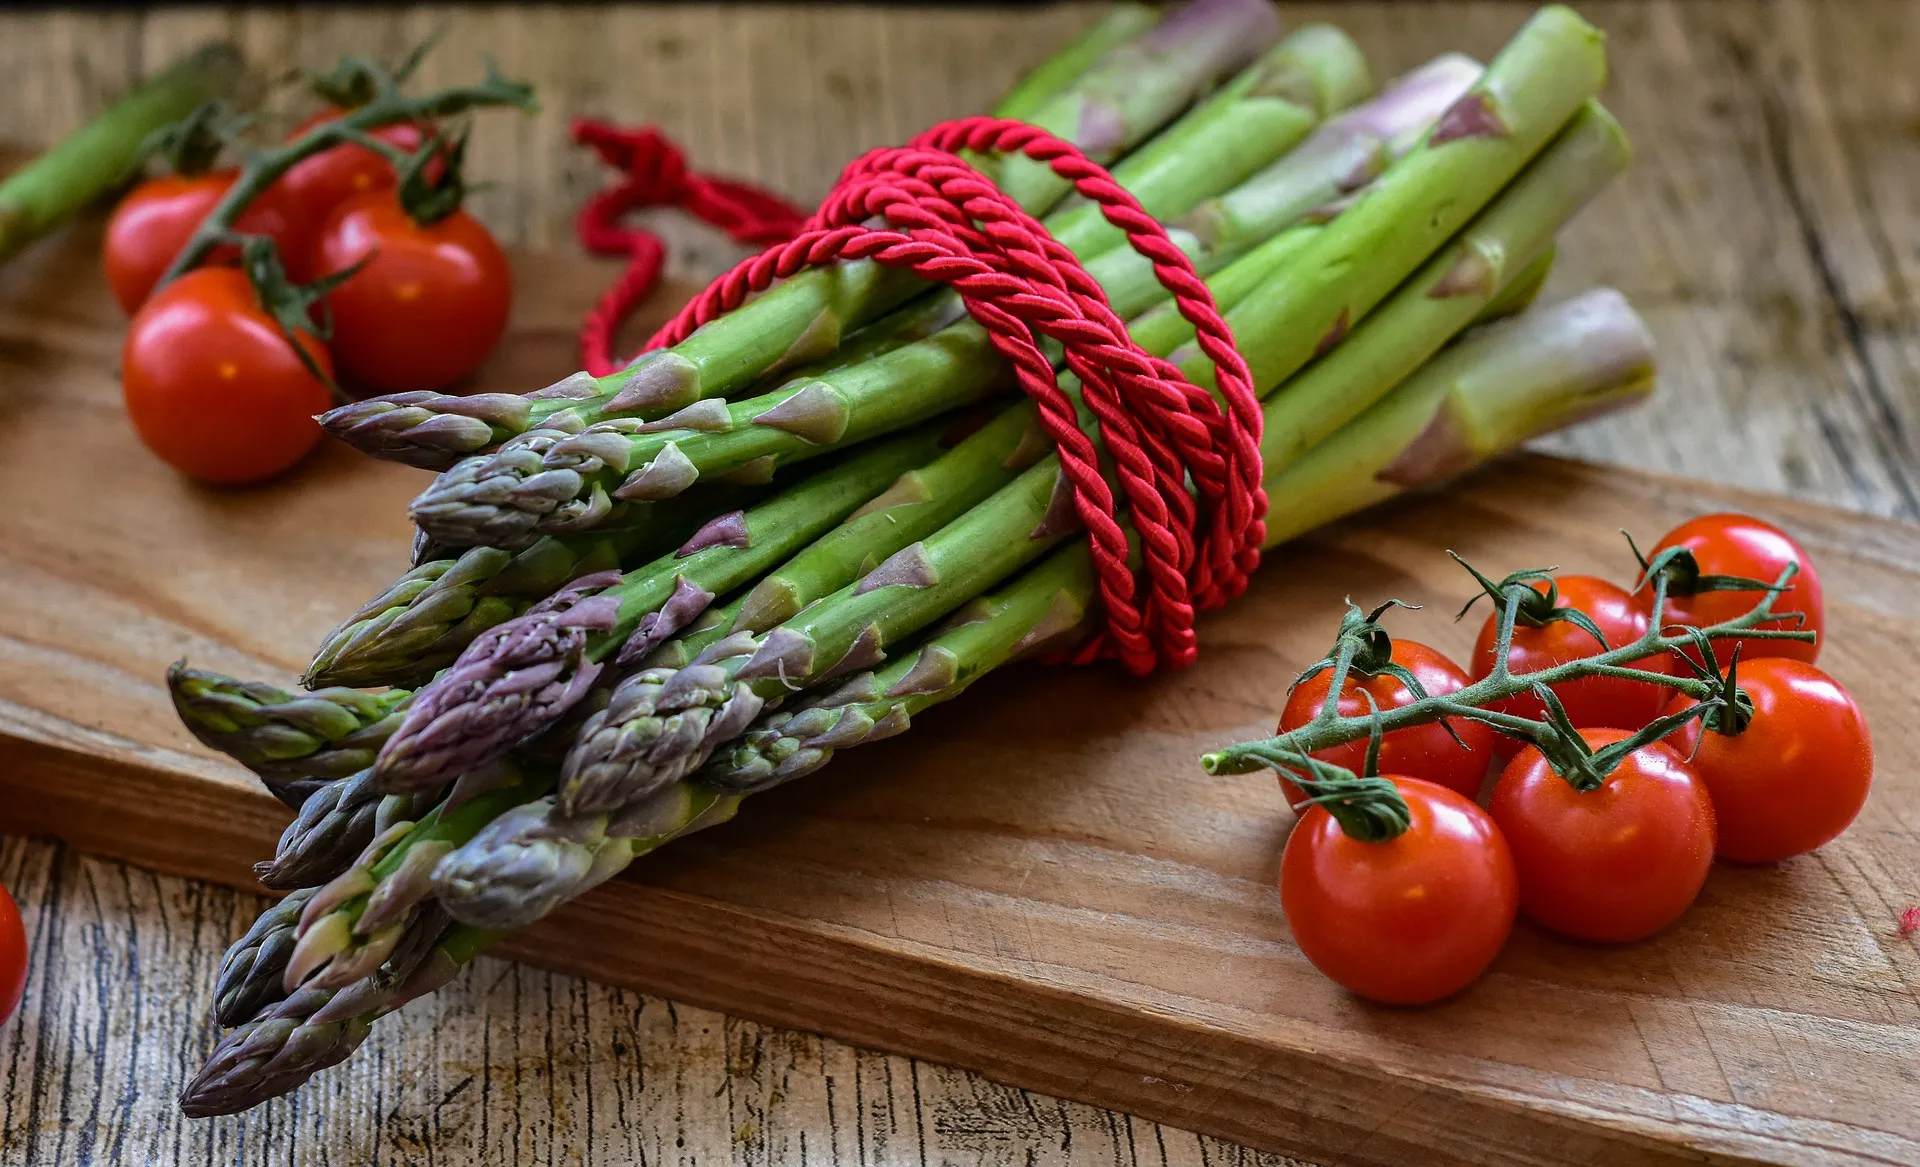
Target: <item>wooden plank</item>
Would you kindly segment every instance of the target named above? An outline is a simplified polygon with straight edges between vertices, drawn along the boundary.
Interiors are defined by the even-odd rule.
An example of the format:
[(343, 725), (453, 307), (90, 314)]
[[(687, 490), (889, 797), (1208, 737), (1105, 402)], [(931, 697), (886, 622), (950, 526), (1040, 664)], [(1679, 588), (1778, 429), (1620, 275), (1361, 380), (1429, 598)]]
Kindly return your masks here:
[[(1920, 531), (1686, 484), (1534, 460), (1309, 542), (1206, 628), (1201, 665), (1140, 684), (1107, 671), (1018, 670), (925, 719), (912, 736), (851, 754), (820, 779), (755, 799), (737, 824), (689, 840), (511, 944), (512, 954), (593, 978), (940, 1061), (1252, 1143), (1368, 1163), (1686, 1161), (1697, 1152), (1777, 1158), (1833, 1152), (1894, 1163), (1920, 1154), (1920, 1097), (1894, 1089), (1920, 1048), (1914, 953), (1892, 935), (1897, 903), (1920, 878), (1907, 809), (1920, 747), (1920, 703), (1886, 662), (1920, 651), (1920, 619), (1906, 599), (1920, 574)], [(1483, 985), (1447, 1007), (1417, 1012), (1376, 1011), (1347, 998), (1304, 965), (1278, 913), (1271, 881), (1288, 819), (1270, 782), (1203, 780), (1193, 762), (1204, 748), (1261, 731), (1293, 671), (1322, 652), (1342, 596), (1402, 596), (1446, 611), (1468, 594), (1443, 545), (1502, 570), (1546, 560), (1573, 570), (1630, 568), (1617, 527), (1653, 534), (1683, 515), (1723, 504), (1782, 514), (1810, 540), (1836, 595), (1827, 661), (1859, 694), (1881, 734), (1882, 787), (1856, 831), (1818, 856), (1774, 869), (1717, 871), (1699, 910), (1655, 944), (1589, 954), (1526, 930)], [(10, 765), (0, 775), (0, 825), (170, 872), (243, 885), (282, 816), (178, 728), (156, 681), (172, 658), (284, 678), (337, 615), (405, 562), (404, 502), (426, 476), (328, 451), (265, 491), (213, 491), (185, 484), (141, 453), (120, 416), (110, 371), (116, 322), (103, 294), (76, 276), (90, 242), (78, 233), (0, 276), (0, 378), (20, 388), (0, 444), (0, 493), (39, 500), (0, 517), (0, 724)], [(491, 379), (534, 384), (568, 365), (562, 322), (598, 279), (583, 261), (527, 258), (516, 273), (528, 307)], [(115, 492), (43, 489), (90, 459), (116, 467)], [(1468, 630), (1429, 615), (1419, 631), (1458, 651)], [(26, 286), (74, 288), (59, 298), (22, 296)]]
[[(1913, 138), (1920, 88), (1908, 68), (1920, 7), (1909, 0), (1856, 0), (1845, 5), (1730, 0), (1714, 4), (1610, 2), (1587, 11), (1610, 32), (1616, 80), (1608, 96), (1640, 146), (1636, 169), (1568, 234), (1561, 288), (1600, 277), (1630, 291), (1660, 336), (1667, 388), (1654, 408), (1585, 429), (1552, 445), (1630, 464), (1673, 468), (1890, 514), (1914, 514), (1897, 481), (1914, 466), (1861, 381), (1870, 358), (1895, 418), (1911, 418), (1919, 382), (1912, 375)], [(716, 1056), (691, 1025), (651, 1025), (647, 1058), (696, 1067), (685, 1088), (619, 1086), (632, 1055), (553, 1017), (639, 1012), (636, 997), (486, 961), (477, 976), (376, 1036), (363, 1056), (406, 1083), (398, 1100), (369, 1068), (335, 1076), (358, 1086), (248, 1124), (180, 1125), (161, 1080), (186, 1072), (201, 1039), (180, 1012), (204, 1007), (150, 988), (86, 1014), (52, 1002), (44, 1018), (56, 1045), (79, 1024), (105, 1027), (70, 1087), (19, 1070), (7, 1095), (6, 1142), (94, 1106), (141, 1105), (117, 1146), (142, 1147), (157, 1162), (434, 1156), (514, 1163), (574, 1152), (612, 1161), (727, 1154), (736, 1120), (777, 1096), (772, 1112), (847, 1158), (1015, 1161), (1025, 1157), (1218, 1163), (1235, 1152), (1159, 1128), (993, 1086), (970, 1076), (680, 1010), (728, 1030), (726, 1050), (808, 1041), (820, 1060), (775, 1081), (757, 1059)], [(902, 13), (825, 7), (724, 10), (664, 6), (570, 14), (588, 27), (504, 9), (459, 12), (444, 77), (461, 77), (479, 49), (512, 45), (512, 64), (540, 81), (548, 107), (534, 124), (483, 118), (488, 177), (506, 181), (480, 209), (508, 237), (562, 245), (572, 206), (602, 176), (564, 141), (565, 119), (578, 111), (663, 120), (706, 163), (816, 194), (853, 149), (902, 137), (939, 114), (973, 109), (1083, 11)], [(238, 27), (257, 60), (325, 64), (342, 48), (394, 50), (447, 16), (445, 10), (310, 12), (168, 10), (153, 14), (0, 13), (0, 54), (19, 99), (0, 105), (0, 136), (40, 141), (68, 127), (136, 72), (210, 32)], [(153, 978), (204, 992), (208, 970), (176, 963), (210, 957), (251, 912), (246, 903), (181, 947), (123, 942), (101, 931), (133, 926), (147, 939), (171, 926), (180, 905), (161, 896), (102, 898), (86, 886), (121, 869), (29, 847), (47, 870), (66, 870), (48, 910), (81, 923), (61, 930), (61, 952), (173, 971)], [(1289, 16), (1338, 19), (1390, 70), (1449, 46), (1486, 53), (1525, 15), (1520, 4), (1289, 4)], [(704, 274), (733, 253), (701, 231), (673, 230), (684, 274)], [(1891, 905), (1913, 884), (1911, 868), (1868, 869)], [(171, 1058), (126, 1041), (129, 1031), (165, 1020)], [(724, 66), (753, 45), (751, 60), (768, 87), (741, 87)], [(565, 354), (571, 308), (538, 326), (554, 354)], [(59, 1065), (52, 1055), (18, 1060), (33, 1031), (15, 1024), (13, 1066)], [(377, 1100), (395, 1119), (337, 1135)], [(284, 665), (221, 649), (229, 667)], [(217, 774), (203, 759), (181, 751), (168, 762)], [(225, 895), (162, 879), (174, 896)], [(73, 339), (54, 326), (46, 345)]]

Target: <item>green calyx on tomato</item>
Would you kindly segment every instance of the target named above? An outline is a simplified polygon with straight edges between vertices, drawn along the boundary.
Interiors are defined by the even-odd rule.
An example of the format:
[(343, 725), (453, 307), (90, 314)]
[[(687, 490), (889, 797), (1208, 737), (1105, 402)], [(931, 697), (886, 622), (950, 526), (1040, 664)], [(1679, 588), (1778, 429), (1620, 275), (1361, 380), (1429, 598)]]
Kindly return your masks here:
[(417, 226), (428, 227), (447, 219), (461, 209), (469, 189), (464, 181), (463, 166), (468, 137), (464, 130), (449, 139), (436, 129), (406, 161), (399, 171), (397, 190), (400, 205)]
[(1534, 696), (1544, 705), (1547, 733), (1536, 733), (1529, 744), (1543, 755), (1551, 769), (1578, 793), (1599, 790), (1612, 772), (1636, 751), (1658, 742), (1712, 710), (1726, 706), (1725, 694), (1716, 693), (1661, 715), (1632, 732), (1617, 730), (1622, 735), (1595, 749), (1586, 737), (1596, 730), (1610, 727), (1576, 726), (1556, 693), (1550, 687), (1535, 683)]
[(351, 110), (367, 104), (384, 93), (395, 91), (409, 79), (439, 40), (441, 33), (437, 31), (410, 51), (398, 66), (388, 69), (366, 58), (355, 55), (344, 57), (327, 73), (307, 72), (306, 79), (308, 88), (323, 101), (342, 110)]
[(241, 247), (241, 266), (265, 313), (273, 319), (303, 364), (336, 398), (347, 399), (334, 381), (330, 370), (316, 361), (308, 346), (298, 341), (302, 332), (321, 342), (331, 338), (332, 321), (326, 298), (333, 290), (357, 273), (366, 262), (331, 273), (303, 285), (289, 279), (273, 239), (257, 236), (236, 236), (234, 241)]
[(1747, 662), (1741, 692), (1750, 712), (1745, 728), (1737, 734), (1689, 727), (1672, 742), (1710, 791), (1718, 822), (1716, 849), (1722, 857), (1741, 862), (1773, 862), (1813, 850), (1835, 838), (1851, 824), (1866, 802), (1875, 763), (1871, 738), (1865, 718), (1849, 694), (1816, 666), (1793, 658), (1765, 657)]
[(1618, 755), (1601, 788), (1579, 792), (1555, 776), (1548, 761), (1535, 749), (1524, 750), (1502, 772), (1487, 807), (1509, 846), (1517, 871), (1521, 911), (1545, 927), (1582, 939), (1613, 944), (1641, 939), (1674, 922), (1695, 899), (1713, 862), (1716, 810), (1707, 787), (1681, 756), (1662, 744), (1645, 744), (1620, 753), (1627, 740), (1617, 729), (1585, 729), (1579, 736), (1587, 747)]
[(160, 127), (151, 132), (137, 150), (132, 168), (137, 171), (149, 158), (163, 156), (169, 170), (176, 175), (191, 177), (209, 172), (240, 126), (239, 120), (225, 102), (216, 100), (205, 103), (179, 122)]
[(1650, 607), (1656, 597), (1666, 595), (1660, 618), (1662, 626), (1705, 627), (1726, 622), (1754, 606), (1748, 593), (1763, 592), (1773, 617), (1736, 639), (1748, 659), (1779, 656), (1813, 662), (1819, 653), (1819, 636), (1824, 628), (1824, 599), (1819, 575), (1806, 551), (1785, 530), (1747, 514), (1722, 513), (1701, 515), (1670, 530), (1646, 557), (1633, 548), (1645, 574), (1640, 589)]
[(1448, 551), (1449, 555), (1472, 575), (1482, 590), (1463, 605), (1455, 619), (1463, 618), (1482, 597), (1490, 598), (1500, 614), (1512, 609), (1514, 627), (1542, 628), (1556, 622), (1570, 623), (1593, 637), (1603, 651), (1612, 648), (1600, 626), (1584, 611), (1562, 602), (1552, 568), (1516, 570), (1497, 582), (1492, 580), (1458, 555)]
[[(1365, 742), (1352, 741), (1311, 750), (1317, 759), (1371, 777), (1384, 772), (1420, 778), (1454, 790), (1470, 798), (1478, 793), (1488, 767), (1492, 730), (1477, 721), (1447, 717), (1425, 724), (1382, 733), (1378, 720), (1386, 712), (1455, 693), (1471, 683), (1466, 670), (1440, 652), (1418, 641), (1391, 639), (1377, 621), (1389, 607), (1414, 607), (1394, 600), (1366, 614), (1350, 604), (1332, 653), (1305, 671), (1291, 687), (1276, 730), (1285, 735), (1344, 717), (1369, 716), (1375, 723)], [(1282, 778), (1282, 789), (1297, 810), (1307, 800), (1298, 787)], [(1336, 696), (1335, 677), (1342, 678)]]

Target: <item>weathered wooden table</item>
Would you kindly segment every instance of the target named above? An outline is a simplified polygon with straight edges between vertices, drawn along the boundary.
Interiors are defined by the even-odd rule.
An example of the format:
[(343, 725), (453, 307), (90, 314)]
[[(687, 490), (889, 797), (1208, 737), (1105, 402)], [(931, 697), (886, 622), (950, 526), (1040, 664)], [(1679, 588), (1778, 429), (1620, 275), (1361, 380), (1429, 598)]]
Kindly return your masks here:
[[(197, 1060), (213, 963), (260, 906), (246, 896), (76, 855), (49, 843), (0, 841), (0, 875), (27, 915), (36, 964), (24, 1013), (0, 1033), (0, 1161), (10, 1163), (844, 1161), (1212, 1163), (1279, 1160), (1119, 1114), (999, 1086), (969, 1073), (878, 1054), (492, 960), (380, 1028), (360, 1057), (384, 1070), (377, 1078), (329, 1076), (266, 1119), (187, 1125), (173, 1112), (172, 1089)], [(1615, 78), (1607, 98), (1640, 147), (1637, 167), (1565, 237), (1559, 287), (1606, 281), (1629, 292), (1662, 343), (1665, 391), (1651, 408), (1555, 440), (1560, 451), (1782, 492), (1909, 520), (1920, 519), (1920, 329), (1911, 281), (1920, 271), (1920, 75), (1920, 0), (1659, 2), (1589, 4), (1586, 14), (1610, 31)], [(542, 114), (482, 118), (472, 149), (476, 178), (499, 183), (474, 204), (503, 237), (526, 246), (567, 247), (570, 210), (603, 176), (564, 136), (574, 113), (657, 123), (689, 147), (697, 166), (748, 176), (806, 199), (821, 194), (844, 158), (941, 118), (976, 109), (1090, 15), (1085, 7), (1020, 10), (654, 6), (646, 8), (0, 14), (0, 140), (42, 142), (68, 129), (136, 74), (209, 35), (234, 37), (261, 66), (327, 65), (344, 50), (392, 56), (444, 24), (425, 83), (463, 76), (483, 51), (541, 88)], [(1383, 76), (1449, 47), (1487, 54), (1526, 16), (1523, 4), (1342, 3), (1286, 6), (1290, 19), (1337, 19), (1366, 45)], [(683, 274), (711, 273), (735, 254), (707, 235), (670, 227)]]

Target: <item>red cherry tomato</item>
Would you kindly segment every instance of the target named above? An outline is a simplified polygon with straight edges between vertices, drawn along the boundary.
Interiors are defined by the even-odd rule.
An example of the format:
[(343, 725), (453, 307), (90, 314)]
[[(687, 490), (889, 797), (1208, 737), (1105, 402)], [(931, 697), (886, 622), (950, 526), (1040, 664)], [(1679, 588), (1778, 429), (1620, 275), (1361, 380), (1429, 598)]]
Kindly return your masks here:
[(1389, 1004), (1423, 1004), (1451, 995), (1475, 980), (1495, 958), (1512, 929), (1517, 900), (1514, 864), (1499, 830), (1482, 809), (1453, 791), (1416, 779), (1394, 777), (1410, 811), (1411, 827), (1385, 842), (1362, 842), (1347, 836), (1324, 806), (1309, 806), (1289, 838), (1281, 863), (1280, 886), (1283, 910), (1302, 952), (1322, 973), (1354, 993)]
[[(1572, 607), (1588, 615), (1607, 639), (1604, 647), (1588, 631), (1569, 621), (1557, 620), (1538, 626), (1516, 625), (1509, 656), (1509, 669), (1516, 673), (1536, 671), (1628, 644), (1648, 632), (1648, 612), (1630, 593), (1602, 579), (1578, 575), (1557, 578), (1557, 607)], [(1649, 682), (1600, 677), (1590, 677), (1551, 686), (1575, 726), (1638, 730), (1659, 715), (1671, 690)], [(1473, 656), (1473, 675), (1476, 680), (1488, 676), (1494, 665), (1498, 616), (1490, 614), (1479, 632)], [(1544, 703), (1529, 693), (1489, 706), (1497, 711), (1537, 719), (1544, 715)], [(1660, 673), (1671, 673), (1671, 660), (1664, 652), (1630, 662), (1630, 667)], [(1496, 735), (1493, 748), (1503, 759), (1512, 756), (1523, 744), (1502, 735)], [(1545, 592), (1544, 581), (1534, 590)]]
[[(1735, 683), (1753, 701), (1753, 716), (1741, 732), (1730, 735), (1703, 729), (1696, 721), (1667, 740), (1675, 751), (1690, 756), (1690, 764), (1711, 792), (1718, 824), (1718, 854), (1741, 862), (1771, 862), (1811, 851), (1838, 836), (1856, 818), (1868, 795), (1873, 769), (1873, 749), (1865, 718), (1846, 691), (1818, 668), (1803, 661), (1772, 657), (1740, 663)], [(1677, 712), (1691, 700), (1680, 695), (1671, 706)]]
[[(1647, 937), (1673, 921), (1694, 901), (1704, 881), (1714, 853), (1715, 815), (1707, 787), (1684, 761), (1662, 743), (1635, 750), (1593, 791), (1579, 791), (1552, 771), (1537, 748), (1529, 746), (1506, 767), (1491, 796), (1489, 810), (1511, 847), (1519, 878), (1521, 911), (1545, 927), (1582, 939), (1617, 943)], [(1581, 730), (1582, 738), (1596, 748), (1630, 736), (1614, 729)]]
[[(1743, 577), (1772, 584), (1790, 562), (1798, 564), (1799, 572), (1775, 602), (1776, 612), (1803, 614), (1804, 622), (1783, 619), (1762, 624), (1762, 628), (1797, 628), (1824, 634), (1824, 599), (1818, 572), (1802, 547), (1789, 534), (1759, 519), (1739, 514), (1710, 514), (1682, 523), (1659, 541), (1648, 558), (1677, 545), (1690, 549), (1702, 574)], [(1703, 627), (1733, 619), (1752, 609), (1763, 597), (1757, 591), (1708, 591), (1689, 596), (1669, 593), (1664, 624)], [(1817, 658), (1820, 643), (1770, 639), (1730, 639), (1714, 642), (1715, 653), (1724, 665), (1737, 642), (1743, 661), (1763, 657), (1786, 657), (1811, 662)], [(1639, 592), (1643, 604), (1651, 605), (1652, 588)]]
[(338, 208), (319, 236), (315, 259), (322, 275), (345, 270), (371, 253), (369, 264), (329, 295), (334, 317), (333, 354), (343, 368), (367, 385), (386, 392), (443, 388), (478, 369), (496, 345), (505, 329), (511, 303), (511, 279), (505, 256), (487, 229), (462, 210), (430, 225), (415, 224), (390, 190), (354, 198)]
[[(357, 143), (346, 143), (305, 159), (290, 168), (279, 183), (304, 208), (311, 221), (319, 225), (348, 198), (393, 187), (398, 180), (393, 165), (378, 151)], [(373, 130), (369, 136), (408, 152), (418, 151), (425, 137), (416, 125), (400, 123)], [(288, 134), (288, 141), (297, 138), (312, 128), (343, 116), (343, 110), (327, 109), (307, 119)]]
[[(1456, 718), (1453, 723), (1458, 742), (1438, 723), (1406, 728), (1383, 735), (1379, 761), (1381, 772), (1416, 777), (1444, 786), (1472, 799), (1477, 796), (1492, 756), (1489, 746), (1494, 732), (1483, 723)], [(1391, 659), (1409, 671), (1431, 697), (1453, 693), (1470, 683), (1465, 670), (1437, 651), (1416, 641), (1394, 640)], [(1343, 716), (1364, 716), (1370, 711), (1361, 690), (1366, 691), (1382, 714), (1416, 700), (1402, 680), (1384, 674), (1373, 677), (1350, 675), (1343, 688), (1338, 711)], [(1294, 685), (1282, 714), (1277, 731), (1283, 734), (1310, 722), (1324, 706), (1331, 684), (1330, 668)], [(1368, 742), (1362, 740), (1316, 752), (1314, 756), (1359, 774), (1363, 767)], [(1306, 795), (1283, 777), (1280, 782), (1290, 804), (1298, 809)]]
[(27, 938), (15, 903), (4, 887), (0, 887), (0, 1024), (4, 1024), (16, 1011), (24, 994), (29, 966)]
[[(102, 249), (106, 278), (118, 304), (130, 316), (146, 301), (157, 281), (233, 183), (236, 173), (225, 171), (191, 177), (165, 176), (143, 181), (118, 204), (108, 222)], [(270, 237), (276, 242), (289, 277), (299, 283), (307, 277), (312, 221), (278, 184), (269, 187), (245, 210), (235, 227), (239, 232)], [(210, 262), (231, 262), (237, 254), (232, 247), (216, 248)]]
[[(312, 448), (322, 435), (312, 417), (332, 405), (330, 390), (303, 365), (274, 320), (261, 307), (247, 276), (233, 268), (202, 268), (166, 285), (134, 316), (122, 352), (123, 395), (134, 426), (147, 446), (179, 471), (207, 482), (234, 484), (256, 481), (286, 469)], [(298, 340), (322, 369), (331, 371), (326, 350), (312, 338), (302, 334)]]

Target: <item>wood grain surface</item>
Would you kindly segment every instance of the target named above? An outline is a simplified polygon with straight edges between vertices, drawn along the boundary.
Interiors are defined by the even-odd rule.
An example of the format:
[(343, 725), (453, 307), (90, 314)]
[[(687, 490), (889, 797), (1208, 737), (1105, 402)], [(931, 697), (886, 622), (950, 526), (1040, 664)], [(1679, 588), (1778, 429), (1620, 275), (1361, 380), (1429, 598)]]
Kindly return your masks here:
[[(912, 1060), (873, 1054), (488, 959), (457, 988), (385, 1025), (356, 1064), (305, 1098), (244, 1122), (183, 1125), (171, 1114), (171, 1090), (203, 1048), (205, 992), (218, 951), (258, 905), (247, 897), (84, 858), (42, 843), (8, 843), (1, 875), (29, 907), (38, 961), (29, 1013), (0, 1038), (8, 1073), (1, 1144), (28, 1162), (615, 1161), (619, 1160), (1232, 1162), (1239, 1149)], [(1576, 451), (1913, 518), (1914, 310), (1906, 276), (1917, 257), (1910, 192), (1919, 112), (1913, 3), (1739, 3), (1604, 3), (1588, 13), (1611, 32), (1616, 81), (1608, 97), (1641, 148), (1637, 168), (1568, 235), (1559, 288), (1603, 278), (1626, 290), (1655, 323), (1668, 376), (1655, 407), (1561, 440)], [(564, 142), (565, 119), (578, 111), (660, 122), (706, 164), (814, 196), (853, 151), (979, 105), (1086, 15), (1086, 9), (916, 11), (657, 7), (634, 10), (479, 9), (455, 12), (429, 81), (462, 75), (483, 47), (543, 86), (546, 110), (535, 120), (483, 119), (475, 146), (483, 174), (500, 182), (479, 208), (509, 239), (559, 246), (571, 207), (601, 176)], [(1845, 1075), (1854, 1058), (1897, 1056), (1912, 1036), (1913, 951), (1890, 940), (1890, 909), (1915, 886), (1914, 871), (1876, 858), (1881, 834), (1911, 850), (1912, 820), (1881, 794), (1871, 856), (1790, 864), (1759, 919), (1706, 913), (1763, 939), (1608, 980), (1611, 955), (1523, 945), (1520, 981), (1541, 961), (1599, 979), (1621, 1041), (1680, 1027), (1693, 1041), (1646, 1048), (1630, 1098), (1586, 1098), (1576, 1076), (1544, 1083), (1612, 1121), (1722, 1131), (1812, 1098), (1840, 1098), (1852, 1129), (1832, 1134), (1835, 1147), (1874, 1128), (1912, 1136), (1910, 1076), (1869, 1088)], [(288, 602), (247, 611), (234, 581), (156, 536), (101, 565), (50, 526), (39, 530), (33, 576), (6, 580), (6, 654), (26, 656), (103, 696), (37, 758), (92, 753), (152, 676), (122, 666), (186, 646), (209, 666), (286, 668), (338, 612)], [(40, 141), (69, 127), (133, 74), (213, 31), (237, 34), (257, 60), (322, 64), (344, 48), (393, 52), (449, 14), (409, 11), (0, 15), (0, 51), (16, 98), (0, 105), (0, 137)], [(0, 275), (0, 413), (54, 399), (19, 370), (47, 357), (111, 362), (111, 321), (100, 295), (36, 296), (38, 272), (75, 268), (86, 245), (70, 236)], [(1487, 53), (1526, 15), (1520, 5), (1288, 5), (1289, 13), (1345, 23), (1389, 72), (1448, 46)], [(1345, 1113), (1350, 1142), (1287, 1136), (1260, 1141), (1345, 1162), (1450, 1149), (1415, 1098), (1378, 1091), (1317, 1099)], [(130, 658), (71, 659), (72, 588), (106, 597), (106, 614), (181, 616), (179, 597), (225, 587), (225, 606), (181, 644), (133, 642)], [(788, 861), (772, 798), (761, 813), (650, 868), (668, 904), (690, 903), (673, 882), (713, 868), (709, 845)], [(523, 304), (507, 382), (565, 366), (575, 303)], [(218, 500), (219, 534), (238, 507), (297, 551), (305, 513), (270, 493)], [(1166, 1078), (1166, 1105), (1122, 1092), (1109, 1075), (1045, 1085), (1181, 1118), (1200, 1106)], [(1807, 963), (1828, 1022), (1804, 1001), (1762, 1003), (1766, 970)], [(341, 457), (320, 457), (300, 478), (374, 498), (385, 487)], [(1305, 1087), (1280, 1061), (1253, 1067), (1239, 1105), (1264, 1081), (1274, 1108)], [(1713, 956), (1738, 974), (1739, 1006), (1694, 996)], [(87, 494), (98, 480), (49, 474), (13, 486), (31, 498)], [(731, 255), (696, 233), (675, 231), (690, 276)], [(1864, 526), (1882, 562), (1911, 561), (1908, 532)], [(887, 802), (887, 787), (851, 779), (856, 795), (795, 793), (795, 814), (820, 797)], [(110, 403), (74, 400), (75, 422), (125, 429)], [(1861, 923), (1845, 945), (1810, 947), (1838, 912)], [(1744, 1152), (1811, 1163), (1838, 1151), (1749, 1144)], [(161, 760), (214, 780), (230, 774), (186, 749)], [(1768, 1035), (1771, 1055), (1728, 1044), (1736, 1020)], [(1598, 1161), (1571, 1132), (1546, 1161)], [(269, 829), (258, 803), (215, 831)], [(1913, 1146), (1883, 1139), (1859, 1154), (1903, 1162)], [(1545, 1020), (1588, 1008), (1580, 996), (1539, 1002)], [(1910, 619), (1912, 596), (1887, 591), (1879, 615)], [(1845, 903), (1799, 883), (1828, 880), (1864, 892)], [(1022, 681), (1024, 701), (1054, 700), (1056, 682)], [(1648, 1118), (1649, 1098), (1676, 1094), (1695, 1101)], [(1366, 571), (1364, 548), (1337, 549), (1343, 570)], [(712, 939), (712, 920), (694, 912), (685, 931)], [(926, 727), (971, 748), (949, 718)], [(671, 986), (682, 999), (717, 1000), (698, 986)], [(759, 1015), (809, 1022), (769, 1001)], [(1242, 694), (1235, 724), (1262, 712)], [(957, 1044), (941, 1055), (986, 1064)]]

